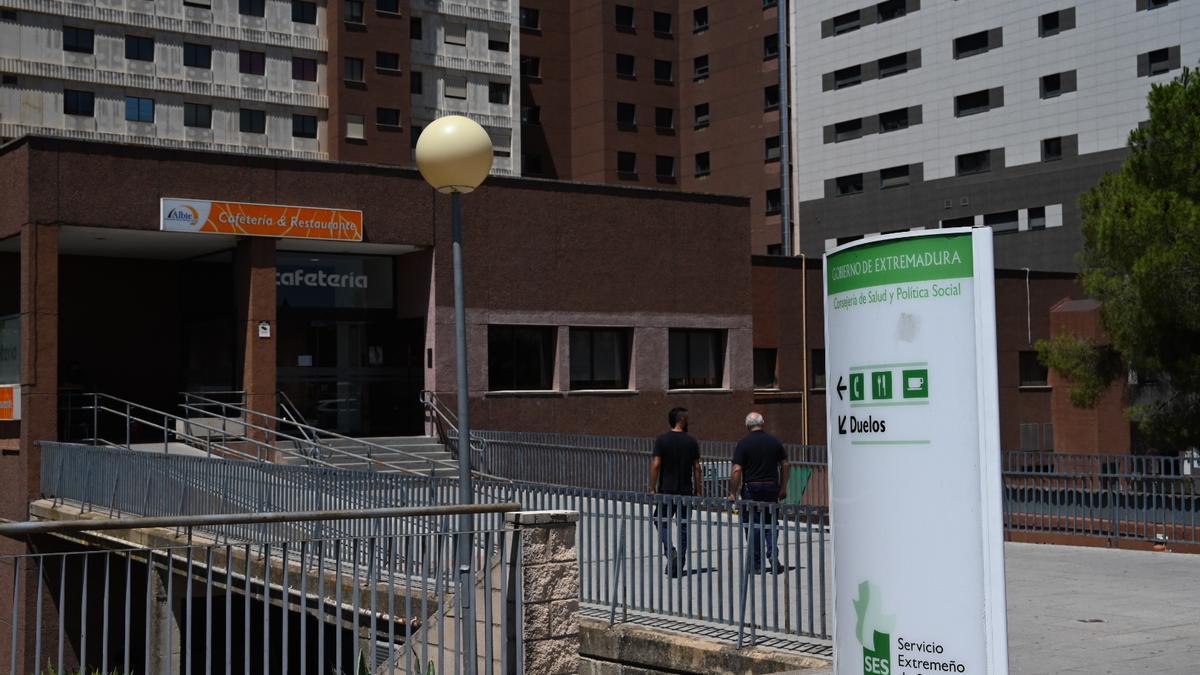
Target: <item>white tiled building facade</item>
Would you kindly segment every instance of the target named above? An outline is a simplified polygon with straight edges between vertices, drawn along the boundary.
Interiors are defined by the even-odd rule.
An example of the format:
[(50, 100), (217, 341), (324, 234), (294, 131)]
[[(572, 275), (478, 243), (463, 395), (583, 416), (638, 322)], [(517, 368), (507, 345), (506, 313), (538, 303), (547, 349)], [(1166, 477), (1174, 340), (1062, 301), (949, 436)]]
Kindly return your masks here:
[[(1078, 229), (1076, 185), (1066, 185), (1065, 170), (1104, 156), (1108, 171), (1114, 169), (1112, 152), (1124, 149), (1129, 131), (1147, 118), (1146, 96), (1154, 82), (1166, 82), (1200, 61), (1200, 3), (1193, 0), (891, 0), (876, 2), (841, 0), (795, 0), (791, 3), (796, 185), (800, 230), (809, 253), (867, 233), (954, 224), (990, 224), (999, 230), (1020, 232), (1066, 225)], [(1063, 183), (1061, 190), (1040, 200), (1019, 185), (1038, 180)]]

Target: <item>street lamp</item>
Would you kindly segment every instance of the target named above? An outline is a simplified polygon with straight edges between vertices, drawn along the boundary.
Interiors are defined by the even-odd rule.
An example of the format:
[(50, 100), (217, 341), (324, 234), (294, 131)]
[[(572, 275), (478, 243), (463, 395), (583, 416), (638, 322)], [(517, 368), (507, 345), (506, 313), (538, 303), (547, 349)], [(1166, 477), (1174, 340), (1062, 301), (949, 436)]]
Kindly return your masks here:
[[(456, 344), (459, 475), (459, 501), (463, 504), (472, 504), (470, 431), (468, 403), (469, 399), (467, 364), (465, 307), (463, 275), (461, 194), (472, 192), (487, 176), (493, 164), (493, 150), (490, 138), (479, 124), (463, 116), (452, 115), (439, 118), (424, 128), (416, 144), (415, 159), (423, 178), (437, 191), (451, 194)], [(471, 514), (462, 514), (459, 518), (458, 555), (459, 565), (459, 595), (461, 607), (464, 666), (467, 673), (475, 673), (476, 661), (474, 614), (471, 601), (474, 591), (471, 557), (473, 522)]]

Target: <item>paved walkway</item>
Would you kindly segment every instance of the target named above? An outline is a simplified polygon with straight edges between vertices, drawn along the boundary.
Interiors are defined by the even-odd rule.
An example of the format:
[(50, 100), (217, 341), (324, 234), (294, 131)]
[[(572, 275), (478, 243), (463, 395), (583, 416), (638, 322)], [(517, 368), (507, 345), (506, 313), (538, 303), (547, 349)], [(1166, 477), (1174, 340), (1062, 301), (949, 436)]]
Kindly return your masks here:
[(1158, 553), (1012, 543), (1006, 545), (1011, 673), (1025, 675), (1060, 673), (1099, 675), (1110, 674), (1194, 674), (1200, 671), (1200, 555)]

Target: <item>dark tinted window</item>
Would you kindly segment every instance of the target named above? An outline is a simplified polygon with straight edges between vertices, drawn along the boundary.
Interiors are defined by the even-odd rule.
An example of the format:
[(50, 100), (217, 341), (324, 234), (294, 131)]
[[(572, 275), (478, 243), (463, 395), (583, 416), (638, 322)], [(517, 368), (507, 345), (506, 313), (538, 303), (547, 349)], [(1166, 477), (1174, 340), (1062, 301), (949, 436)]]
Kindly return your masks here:
[(265, 13), (265, 0), (239, 0), (239, 13), (243, 15), (252, 16), (263, 17)]
[(211, 69), (211, 61), (212, 49), (210, 45), (189, 43), (184, 42), (184, 65), (188, 67), (193, 67), (205, 69)]
[(694, 388), (721, 388), (724, 382), (725, 332), (721, 330), (671, 329), (669, 333), (669, 387), (673, 389)]
[(378, 107), (377, 110), (377, 124), (381, 126), (392, 127), (400, 127), (400, 113), (399, 109)]
[(293, 137), (306, 138), (317, 138), (317, 119), (315, 116), (298, 114), (293, 114), (292, 119), (293, 124), (292, 133)]
[(312, 24), (316, 24), (317, 10), (317, 6), (315, 2), (310, 2), (303, 0), (293, 0), (292, 5), (292, 21), (297, 23)]
[(398, 53), (378, 51), (376, 55), (376, 67), (385, 70), (400, 70), (400, 56)]
[(530, 30), (536, 30), (540, 29), (540, 14), (539, 10), (531, 8), (519, 7), (519, 24), (520, 28)]
[(250, 133), (265, 133), (265, 124), (266, 118), (265, 111), (261, 110), (247, 109), (241, 109), (239, 117), (239, 128), (241, 132)]
[(615, 21), (617, 28), (622, 29), (631, 30), (635, 28), (634, 11), (633, 7), (622, 5), (615, 5)]
[(85, 116), (90, 117), (94, 116), (94, 93), (68, 89), (64, 89), (64, 112), (67, 114)]
[(147, 123), (153, 123), (155, 119), (155, 103), (154, 99), (141, 97), (125, 96), (125, 119), (129, 121)]
[(242, 50), (239, 53), (239, 71), (244, 74), (261, 75), (265, 75), (265, 54), (261, 52)]
[(94, 52), (94, 32), (89, 29), (67, 26), (63, 26), (63, 50), (71, 52), (86, 53), (90, 54)]
[(618, 173), (628, 175), (636, 175), (636, 153), (621, 151), (617, 153), (617, 167)]
[(550, 390), (553, 386), (554, 367), (556, 351), (556, 328), (548, 326), (493, 326), (488, 326), (488, 385), (490, 390)]
[(672, 34), (672, 14), (665, 12), (659, 12), (655, 11), (653, 15), (653, 20), (654, 24), (653, 28), (655, 33), (666, 35)]
[(621, 328), (570, 328), (570, 389), (629, 389), (630, 340), (630, 330)]
[(709, 15), (707, 7), (701, 7), (693, 10), (693, 28), (694, 32), (698, 32), (709, 29)]
[(294, 80), (311, 81), (316, 81), (317, 77), (317, 62), (312, 59), (297, 57), (293, 57), (292, 66), (292, 76)]
[(152, 38), (139, 36), (126, 36), (125, 41), (125, 58), (131, 60), (154, 61), (154, 41)]
[(773, 348), (754, 348), (753, 352), (754, 364), (754, 388), (759, 389), (773, 389), (777, 387), (776, 368), (777, 350)]
[(623, 54), (616, 54), (616, 71), (618, 76), (623, 77), (635, 77), (635, 59), (633, 55)]
[(669, 60), (654, 60), (654, 72), (655, 80), (661, 82), (669, 82), (673, 81), (673, 62)]
[(211, 128), (211, 123), (212, 109), (211, 105), (194, 103), (184, 103), (184, 110), (185, 115), (184, 122), (186, 127), (205, 128)]

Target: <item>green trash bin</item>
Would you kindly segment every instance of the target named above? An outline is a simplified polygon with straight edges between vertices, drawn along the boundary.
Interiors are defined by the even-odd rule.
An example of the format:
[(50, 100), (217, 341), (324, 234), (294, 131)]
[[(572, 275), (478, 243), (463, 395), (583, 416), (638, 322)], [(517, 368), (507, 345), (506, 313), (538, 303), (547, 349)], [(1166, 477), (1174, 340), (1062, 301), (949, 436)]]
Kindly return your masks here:
[(787, 491), (787, 497), (781, 502), (787, 504), (798, 504), (802, 503), (805, 491), (810, 480), (813, 471), (811, 467), (791, 466), (789, 472)]

